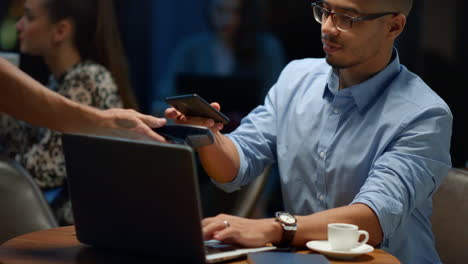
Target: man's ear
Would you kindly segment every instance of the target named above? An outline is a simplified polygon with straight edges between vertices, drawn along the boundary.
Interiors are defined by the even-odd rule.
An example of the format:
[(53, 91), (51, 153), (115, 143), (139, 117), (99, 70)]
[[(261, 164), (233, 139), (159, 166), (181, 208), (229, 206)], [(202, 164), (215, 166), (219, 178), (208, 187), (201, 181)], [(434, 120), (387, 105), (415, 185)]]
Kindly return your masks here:
[(406, 23), (406, 16), (403, 14), (397, 14), (399, 15), (395, 15), (390, 19), (389, 24), (388, 37), (392, 39), (396, 39), (403, 31), (405, 27)]
[(54, 25), (53, 40), (55, 43), (62, 42), (67, 39), (70, 39), (72, 35), (72, 29), (73, 29), (71, 21), (67, 19), (65, 19), (58, 22)]

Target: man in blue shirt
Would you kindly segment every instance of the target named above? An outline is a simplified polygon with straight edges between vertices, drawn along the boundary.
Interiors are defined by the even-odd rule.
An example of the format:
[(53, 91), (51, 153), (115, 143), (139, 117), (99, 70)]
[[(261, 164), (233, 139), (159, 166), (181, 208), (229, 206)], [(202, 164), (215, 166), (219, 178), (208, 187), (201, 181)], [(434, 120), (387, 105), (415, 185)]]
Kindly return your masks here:
[(394, 41), (403, 30), (412, 4), (411, 0), (328, 0), (312, 3), (315, 19), (322, 24), (322, 40), (327, 59), (306, 59), (291, 62), (285, 69), (267, 96), (264, 105), (259, 106), (250, 113), (235, 132), (226, 136), (218, 131), (223, 127), (212, 120), (185, 116), (173, 109), (166, 110), (166, 116), (179, 122), (208, 126), (215, 134), (215, 144), (198, 149), (201, 161), (206, 171), (220, 187), (228, 191), (233, 191), (250, 182), (269, 164), (278, 162), (286, 212), (296, 216), (288, 216), (281, 212), (276, 219), (245, 219), (222, 214), (202, 221), (205, 237), (252, 246), (261, 246), (268, 242), (303, 246), (309, 240), (327, 240), (327, 223), (352, 223), (369, 232), (369, 243), (393, 254), (404, 263), (439, 263), (431, 227), (432, 196), (451, 166), (449, 153), (452, 122), (452, 116), (447, 104), (417, 76), (400, 64)]

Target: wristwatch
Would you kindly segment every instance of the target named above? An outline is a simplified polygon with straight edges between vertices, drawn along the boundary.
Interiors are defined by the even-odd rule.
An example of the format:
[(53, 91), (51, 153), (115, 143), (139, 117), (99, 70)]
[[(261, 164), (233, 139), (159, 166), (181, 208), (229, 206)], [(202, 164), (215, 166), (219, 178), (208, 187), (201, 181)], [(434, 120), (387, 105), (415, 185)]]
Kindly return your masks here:
[(290, 246), (292, 242), (297, 229), (297, 220), (294, 216), (287, 212), (281, 211), (275, 213), (275, 220), (281, 224), (283, 231), (282, 238), (278, 246), (283, 247), (288, 247)]

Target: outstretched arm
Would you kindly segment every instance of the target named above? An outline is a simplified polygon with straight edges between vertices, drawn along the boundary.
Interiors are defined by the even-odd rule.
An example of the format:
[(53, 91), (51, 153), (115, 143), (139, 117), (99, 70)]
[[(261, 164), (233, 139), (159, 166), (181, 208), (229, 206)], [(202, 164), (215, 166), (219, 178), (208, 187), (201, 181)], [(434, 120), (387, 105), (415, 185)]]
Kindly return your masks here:
[(0, 110), (17, 118), (28, 122), (35, 125), (42, 126), (62, 132), (73, 132), (115, 136), (138, 139), (151, 139), (159, 141), (165, 141), (162, 137), (154, 132), (150, 127), (159, 127), (165, 125), (165, 119), (156, 118), (151, 116), (144, 115), (132, 110), (114, 109), (103, 111), (76, 103), (61, 96), (46, 88), (18, 69), (3, 59), (0, 59), (0, 81), (1, 85)]
[[(383, 236), (379, 221), (373, 210), (363, 204), (355, 204), (336, 208), (305, 216), (296, 216), (298, 220), (297, 225), (297, 230), (294, 238), (293, 245), (300, 247), (304, 247), (307, 241), (314, 240), (327, 240), (327, 227), (328, 223), (349, 223), (357, 225), (361, 229), (369, 232), (369, 244), (376, 245), (380, 244)], [(249, 247), (258, 247), (263, 246), (268, 243), (280, 243), (282, 236), (282, 229), (279, 223), (272, 218), (268, 219), (248, 219), (227, 215), (218, 215), (218, 216), (204, 219), (202, 223), (205, 239), (215, 239), (231, 243), (240, 244)], [(231, 224), (228, 228), (224, 223), (225, 219)]]

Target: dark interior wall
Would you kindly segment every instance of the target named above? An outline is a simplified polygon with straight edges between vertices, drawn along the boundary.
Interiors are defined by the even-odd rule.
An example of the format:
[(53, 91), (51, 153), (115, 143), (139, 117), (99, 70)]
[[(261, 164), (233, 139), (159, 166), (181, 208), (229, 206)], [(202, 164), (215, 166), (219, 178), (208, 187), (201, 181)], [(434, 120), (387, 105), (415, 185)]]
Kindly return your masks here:
[(285, 49), (288, 61), (308, 57), (323, 57), (322, 44), (320, 38), (320, 25), (314, 20), (310, 6), (310, 1), (303, 0), (297, 1), (269, 0), (269, 8), (268, 23), (273, 34), (275, 34), (281, 41)]
[(133, 87), (140, 104), (142, 112), (149, 113), (151, 108), (151, 104), (159, 78), (166, 69), (168, 60), (174, 49), (182, 38), (194, 32), (204, 30), (205, 19), (202, 17), (205, 4), (207, 0), (180, 0), (176, 1), (158, 0), (140, 0), (136, 1), (120, 0), (116, 1), (121, 33), (129, 61)]
[(451, 94), (450, 103), (456, 119), (455, 125), (454, 138), (452, 146), (455, 161), (454, 165), (468, 167), (468, 95), (468, 72), (468, 22), (466, 12), (468, 9), (468, 1), (464, 0), (458, 0), (456, 4), (456, 47), (456, 68), (455, 74), (457, 80), (450, 93)]
[(120, 30), (130, 69), (130, 76), (132, 87), (140, 107), (140, 111), (147, 113), (149, 108), (151, 94), (149, 88), (151, 85), (151, 62), (150, 55), (152, 50), (151, 41), (151, 33), (152, 25), (151, 21), (153, 6), (153, 0), (140, 0), (136, 1), (120, 0), (115, 1)]
[(454, 117), (452, 140), (451, 144), (452, 162), (454, 167), (465, 167), (468, 160), (467, 119), (467, 109), (466, 102), (468, 94), (466, 86), (467, 80), (466, 70), (467, 42), (466, 34), (468, 33), (466, 27), (467, 23), (464, 18), (464, 8), (468, 7), (466, 1), (460, 0), (450, 0), (443, 3), (433, 0), (427, 0), (423, 1), (419, 1), (418, 9), (414, 10), (419, 13), (419, 42), (414, 51), (415, 57), (411, 60), (422, 62), (413, 69), (431, 86), (431, 88), (443, 98), (449, 106)]

